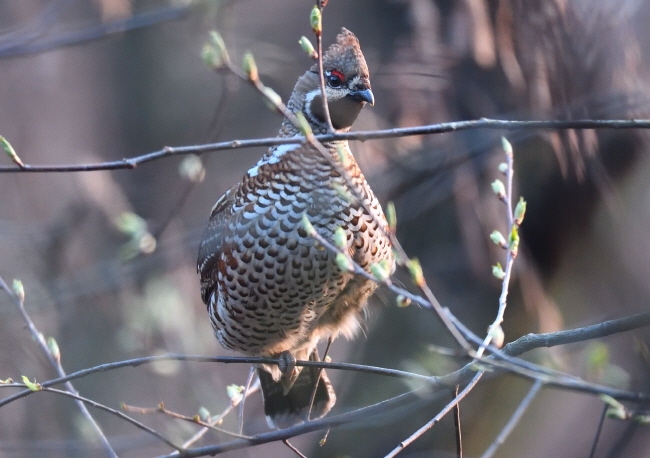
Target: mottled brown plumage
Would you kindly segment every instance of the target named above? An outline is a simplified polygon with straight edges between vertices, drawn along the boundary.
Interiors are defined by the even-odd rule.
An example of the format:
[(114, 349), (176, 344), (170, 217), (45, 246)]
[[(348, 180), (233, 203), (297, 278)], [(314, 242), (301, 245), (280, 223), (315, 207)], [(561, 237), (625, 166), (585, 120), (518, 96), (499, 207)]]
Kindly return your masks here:
[[(361, 313), (377, 284), (361, 277), (339, 270), (333, 253), (318, 245), (300, 223), (305, 213), (316, 230), (325, 239), (331, 240), (336, 229), (341, 226), (347, 235), (348, 250), (353, 259), (368, 270), (370, 263), (386, 261), (393, 267), (391, 246), (385, 231), (386, 222), (380, 206), (349, 150), (347, 142), (331, 142), (324, 145), (331, 157), (327, 158), (310, 145), (283, 145), (271, 148), (241, 180), (221, 197), (215, 205), (199, 251), (198, 268), (201, 275), (201, 290), (218, 340), (224, 347), (255, 356), (288, 356), (304, 360), (318, 360), (316, 346), (319, 341), (342, 334), (350, 338), (358, 327)], [(365, 103), (374, 103), (367, 67), (355, 36), (344, 28), (324, 57), (328, 101), (333, 124), (338, 131), (347, 131)], [(318, 378), (317, 370), (294, 368), (283, 373), (275, 366), (265, 366), (258, 369), (265, 402), (265, 411), (271, 423), (280, 428), (306, 420), (310, 396)], [(315, 66), (298, 80), (287, 106), (293, 112), (302, 111), (315, 133), (326, 132), (327, 128), (323, 119), (317, 67)], [(311, 417), (321, 417), (330, 410), (335, 401), (334, 392), (323, 370)], [(364, 204), (341, 193), (350, 186), (331, 164), (332, 159), (351, 176), (354, 191), (346, 194), (360, 196)], [(281, 138), (299, 135), (298, 130), (285, 118), (280, 133)], [(375, 213), (376, 219), (364, 209), (364, 205)], [(342, 162), (337, 145), (345, 157)]]

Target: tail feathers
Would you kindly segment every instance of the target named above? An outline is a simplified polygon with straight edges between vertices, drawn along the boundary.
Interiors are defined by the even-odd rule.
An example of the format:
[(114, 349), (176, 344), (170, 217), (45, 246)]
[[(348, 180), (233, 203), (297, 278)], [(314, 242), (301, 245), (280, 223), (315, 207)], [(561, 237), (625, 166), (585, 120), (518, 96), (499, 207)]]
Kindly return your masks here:
[[(311, 396), (318, 377), (318, 368), (304, 367), (289, 390), (285, 395), (283, 383), (274, 381), (270, 373), (261, 368), (257, 369), (263, 396), (265, 414), (270, 427), (281, 429), (306, 422), (309, 411)], [(318, 382), (310, 419), (321, 418), (329, 412), (336, 402), (336, 397), (332, 386), (324, 370), (322, 370)]]

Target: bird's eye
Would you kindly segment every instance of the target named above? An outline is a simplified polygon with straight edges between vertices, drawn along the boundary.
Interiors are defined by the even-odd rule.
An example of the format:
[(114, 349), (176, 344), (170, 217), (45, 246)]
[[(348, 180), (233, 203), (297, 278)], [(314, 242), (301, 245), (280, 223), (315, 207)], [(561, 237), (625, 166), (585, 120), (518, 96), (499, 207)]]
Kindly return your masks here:
[(335, 88), (339, 88), (343, 85), (344, 76), (341, 72), (334, 70), (325, 72), (326, 79), (330, 87)]

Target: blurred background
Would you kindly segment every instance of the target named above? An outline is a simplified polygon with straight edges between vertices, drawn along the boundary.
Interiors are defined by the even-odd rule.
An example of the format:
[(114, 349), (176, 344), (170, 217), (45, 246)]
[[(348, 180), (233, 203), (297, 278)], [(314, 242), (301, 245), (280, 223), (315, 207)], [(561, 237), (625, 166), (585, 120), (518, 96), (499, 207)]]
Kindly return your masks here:
[[(314, 3), (306, 0), (240, 1), (0, 0), (0, 130), (27, 164), (78, 164), (117, 160), (172, 146), (274, 136), (281, 121), (250, 87), (225, 74), (215, 74), (201, 62), (200, 51), (211, 29), (219, 29), (235, 63), (246, 49), (253, 51), (263, 80), (286, 100), (298, 76), (312, 64), (296, 43), (302, 34), (312, 38), (307, 17)], [(213, 335), (200, 293), (195, 264), (198, 244), (212, 204), (256, 162), (265, 149), (244, 149), (203, 155), (204, 182), (188, 180), (193, 163), (178, 157), (147, 163), (134, 170), (82, 173), (0, 174), (0, 275), (8, 282), (18, 277), (26, 288), (25, 306), (44, 335), (57, 339), (67, 372), (124, 359), (167, 353), (226, 355)], [(485, 117), (509, 119), (586, 119), (647, 118), (649, 113), (650, 4), (639, 0), (498, 0), (331, 0), (324, 13), (324, 43), (329, 45), (343, 25), (358, 36), (370, 68), (376, 105), (363, 110), (354, 130), (400, 127)], [(515, 150), (516, 192), (529, 202), (504, 328), (507, 342), (530, 332), (547, 332), (585, 325), (646, 310), (650, 301), (650, 172), (648, 134), (642, 131), (568, 131), (507, 132)], [(503, 156), (499, 131), (475, 131), (351, 144), (363, 171), (382, 202), (396, 202), (399, 238), (410, 256), (418, 256), (436, 297), (476, 333), (483, 334), (496, 313), (500, 284), (491, 275), (491, 266), (504, 255), (489, 242), (488, 233), (505, 227), (503, 209), (489, 188)], [(162, 400), (169, 409), (191, 416), (202, 406), (215, 415), (229, 405), (226, 385), (245, 383), (248, 366), (178, 362), (117, 370), (74, 381), (80, 394), (117, 409), (121, 403), (153, 408)], [(333, 360), (377, 365), (428, 374), (445, 374), (464, 363), (438, 350), (455, 345), (431, 313), (416, 307), (396, 308), (393, 295), (381, 290), (374, 298), (367, 329), (352, 342), (336, 341), (331, 354)], [(93, 433), (70, 400), (42, 392), (0, 408), (0, 457), (82, 457), (102, 455)], [(604, 407), (597, 397), (545, 388), (497, 455), (505, 457), (582, 457), (588, 454)], [(529, 354), (530, 358), (593, 381), (647, 392), (650, 385), (648, 331), (643, 329), (597, 341)], [(291, 440), (306, 456), (349, 457), (383, 456), (437, 413), (445, 399), (437, 405), (334, 429), (321, 448), (322, 431)], [(530, 382), (506, 375), (482, 383), (461, 405), (465, 455), (478, 456), (490, 444), (528, 389)], [(54, 376), (9, 298), (0, 294), (0, 379), (25, 375), (41, 382)], [(340, 398), (332, 413), (348, 411), (405, 392), (413, 385), (397, 379), (329, 371)], [(145, 457), (171, 452), (165, 445), (121, 420), (90, 408), (120, 457)], [(606, 420), (596, 457), (647, 457), (650, 437), (638, 424)], [(400, 455), (455, 457), (453, 426), (449, 416)], [(158, 414), (135, 416), (180, 444), (195, 428)], [(245, 434), (266, 431), (259, 394), (247, 402)], [(268, 444), (226, 454), (233, 457), (293, 455), (283, 444)], [(210, 432), (199, 445), (225, 441), (229, 437)], [(224, 425), (235, 430), (234, 415)], [(15, 390), (0, 389), (2, 399)]]

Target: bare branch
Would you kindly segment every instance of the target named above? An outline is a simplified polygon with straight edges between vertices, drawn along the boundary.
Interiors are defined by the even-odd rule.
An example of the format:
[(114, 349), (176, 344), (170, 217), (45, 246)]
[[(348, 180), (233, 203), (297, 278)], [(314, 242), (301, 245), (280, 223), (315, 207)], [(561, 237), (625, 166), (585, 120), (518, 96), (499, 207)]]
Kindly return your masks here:
[(207, 422), (202, 420), (197, 415), (191, 417), (169, 410), (165, 407), (162, 401), (156, 408), (144, 408), (123, 404), (123, 409), (128, 412), (137, 413), (144, 415), (155, 413), (161, 413), (173, 418), (181, 420), (202, 426), (205, 428), (210, 429), (234, 437), (247, 439), (250, 437), (239, 433), (232, 432), (214, 425), (212, 421)]
[(312, 25), (316, 39), (318, 56), (317, 56), (319, 72), (319, 82), (321, 94), (323, 111), (329, 132), (335, 132), (331, 119), (327, 98), (325, 83), (323, 63), (322, 29), (322, 18), (323, 6), (320, 0), (316, 0), (315, 8), (319, 11), (318, 23), (318, 27), (314, 27), (315, 24)]
[(476, 374), (465, 388), (448, 404), (436, 416), (408, 438), (400, 443), (397, 447), (387, 454), (385, 458), (391, 458), (395, 456), (441, 420), (449, 411), (453, 408), (473, 389), (486, 371), (481, 371)]
[(511, 417), (508, 422), (493, 442), (483, 454), (480, 458), (491, 458), (497, 450), (499, 446), (503, 444), (514, 428), (519, 422), (521, 418), (543, 385), (540, 380), (536, 380)]
[[(166, 7), (133, 15), (127, 18), (110, 21), (60, 33), (50, 37), (41, 37), (43, 28), (35, 27), (36, 32), (20, 30), (5, 35), (0, 43), (0, 58), (46, 52), (60, 47), (75, 45), (103, 38), (111, 34), (120, 33), (154, 25), (160, 23), (182, 18), (190, 10), (187, 5)], [(52, 18), (45, 17), (41, 21), (50, 20)], [(44, 14), (54, 14), (50, 11)], [(54, 2), (60, 4), (66, 2)]]
[[(231, 404), (218, 415), (213, 417), (209, 423), (210, 425), (214, 426), (220, 423), (224, 417), (230, 413), (238, 405), (231, 400)], [(185, 449), (189, 447), (203, 437), (211, 429), (207, 427), (204, 427), (181, 445)], [(239, 402), (242, 402), (249, 396), (259, 390), (259, 384), (254, 384), (247, 392), (243, 393), (243, 399)], [(181, 455), (177, 452), (173, 452), (170, 456), (178, 457)]]
[[(482, 118), (478, 120), (460, 121), (411, 127), (358, 132), (339, 133), (314, 136), (319, 142), (327, 142), (339, 140), (358, 140), (363, 141), (377, 139), (436, 134), (477, 129), (501, 130), (506, 131), (548, 129), (564, 130), (571, 129), (650, 129), (650, 120), (585, 120), (563, 121), (554, 120), (514, 121)], [(243, 148), (275, 146), (285, 144), (301, 144), (305, 142), (305, 137), (282, 138), (273, 137), (244, 140), (233, 140), (209, 144), (191, 146), (171, 147), (167, 146), (160, 150), (141, 155), (114, 161), (82, 164), (36, 165), (24, 164), (23, 168), (16, 166), (0, 166), (0, 173), (28, 173), (81, 172), (133, 169), (142, 164), (163, 158), (194, 154), (200, 155), (206, 153)]]

